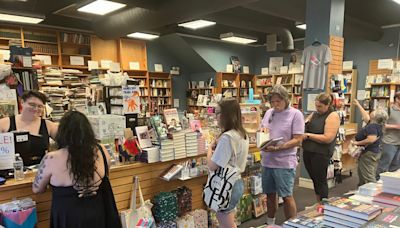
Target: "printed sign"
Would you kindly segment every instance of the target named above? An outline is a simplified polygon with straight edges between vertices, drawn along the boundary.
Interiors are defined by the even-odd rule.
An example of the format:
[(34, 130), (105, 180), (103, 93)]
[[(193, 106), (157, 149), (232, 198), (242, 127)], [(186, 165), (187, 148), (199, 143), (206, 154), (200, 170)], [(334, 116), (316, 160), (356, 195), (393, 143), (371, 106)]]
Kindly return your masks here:
[(0, 136), (0, 170), (11, 169), (13, 169), (13, 164), (15, 157), (15, 151), (14, 138), (13, 133), (1, 133)]
[(126, 114), (136, 114), (140, 113), (140, 91), (139, 86), (133, 85), (122, 86), (123, 106), (123, 113)]

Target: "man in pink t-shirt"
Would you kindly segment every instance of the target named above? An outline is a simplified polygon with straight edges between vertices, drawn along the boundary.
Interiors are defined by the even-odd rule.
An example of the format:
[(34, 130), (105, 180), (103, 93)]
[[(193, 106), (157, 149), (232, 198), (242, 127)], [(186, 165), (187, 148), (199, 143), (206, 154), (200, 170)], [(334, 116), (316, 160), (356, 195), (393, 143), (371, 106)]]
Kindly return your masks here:
[(278, 196), (282, 197), (284, 201), (284, 211), (287, 219), (295, 217), (297, 212), (296, 205), (293, 195), (293, 191), (296, 167), (297, 167), (297, 147), (301, 144), (305, 126), (303, 114), (297, 109), (290, 107), (290, 99), (286, 88), (280, 85), (275, 85), (269, 94), (269, 98), (272, 108), (266, 112), (261, 124), (261, 130), (265, 132), (269, 132), (270, 138), (277, 138), (281, 137), (284, 139), (276, 146), (271, 146), (262, 151), (262, 161), (263, 171), (262, 176), (263, 190), (267, 195), (267, 224), (271, 225), (275, 223), (275, 215), (277, 207)]

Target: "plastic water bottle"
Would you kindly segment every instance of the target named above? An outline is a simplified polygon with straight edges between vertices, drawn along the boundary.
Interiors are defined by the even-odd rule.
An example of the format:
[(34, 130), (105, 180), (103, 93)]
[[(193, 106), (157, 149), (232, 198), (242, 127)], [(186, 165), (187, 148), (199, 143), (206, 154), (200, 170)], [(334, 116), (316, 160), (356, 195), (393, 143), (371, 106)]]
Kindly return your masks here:
[(13, 164), (14, 168), (14, 176), (16, 181), (23, 180), (24, 178), (24, 169), (23, 160), (18, 152), (16, 155), (15, 153), (15, 160)]

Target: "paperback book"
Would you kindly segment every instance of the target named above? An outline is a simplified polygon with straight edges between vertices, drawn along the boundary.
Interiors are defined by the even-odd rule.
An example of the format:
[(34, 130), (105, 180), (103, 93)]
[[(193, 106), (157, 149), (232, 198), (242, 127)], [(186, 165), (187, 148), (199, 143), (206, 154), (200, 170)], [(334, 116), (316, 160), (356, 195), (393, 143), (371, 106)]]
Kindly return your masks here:
[(338, 197), (333, 197), (328, 201), (324, 208), (331, 211), (343, 214), (354, 217), (359, 219), (366, 220), (368, 221), (373, 219), (379, 215), (382, 211), (383, 208), (380, 206), (372, 204), (366, 204), (346, 198)]

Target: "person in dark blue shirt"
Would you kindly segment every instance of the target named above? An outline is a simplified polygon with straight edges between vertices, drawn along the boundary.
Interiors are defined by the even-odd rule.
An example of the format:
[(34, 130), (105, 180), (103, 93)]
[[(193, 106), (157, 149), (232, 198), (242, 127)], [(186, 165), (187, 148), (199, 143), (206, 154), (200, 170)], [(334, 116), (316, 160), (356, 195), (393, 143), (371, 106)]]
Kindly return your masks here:
[[(352, 144), (365, 147), (359, 158), (358, 165), (359, 186), (371, 182), (376, 182), (376, 171), (379, 160), (381, 156), (380, 145), (381, 147), (382, 130), (388, 118), (388, 113), (383, 109), (379, 108), (369, 113), (369, 120), (367, 124), (363, 128), (359, 130), (355, 137), (355, 141)], [(361, 112), (365, 111), (361, 106), (357, 105)]]

